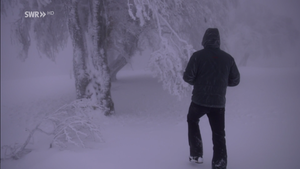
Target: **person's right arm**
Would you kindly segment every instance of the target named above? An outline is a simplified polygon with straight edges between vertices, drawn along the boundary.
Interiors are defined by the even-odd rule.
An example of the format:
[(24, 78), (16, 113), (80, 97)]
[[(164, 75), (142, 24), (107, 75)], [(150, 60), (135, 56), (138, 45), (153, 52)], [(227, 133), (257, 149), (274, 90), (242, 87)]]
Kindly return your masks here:
[(184, 73), (183, 77), (184, 81), (190, 84), (190, 85), (194, 85), (195, 83), (197, 72), (196, 57), (196, 56), (197, 55), (193, 54), (190, 59)]

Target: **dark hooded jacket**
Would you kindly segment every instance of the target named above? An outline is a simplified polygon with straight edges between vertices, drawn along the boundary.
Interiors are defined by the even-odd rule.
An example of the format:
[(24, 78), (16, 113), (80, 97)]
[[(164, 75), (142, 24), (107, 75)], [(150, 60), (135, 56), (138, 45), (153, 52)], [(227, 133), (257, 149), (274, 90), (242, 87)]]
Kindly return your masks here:
[(239, 84), (240, 80), (240, 75), (238, 69), (234, 60), (232, 56), (225, 52), (220, 49), (220, 37), (219, 32), (217, 28), (208, 28), (205, 33), (202, 42), (204, 49), (198, 51), (193, 54), (190, 59), (184, 73), (183, 77), (184, 81), (192, 85), (193, 85), (192, 102), (202, 106), (210, 107), (221, 108), (225, 107), (226, 98), (225, 98), (227, 86), (235, 86)]

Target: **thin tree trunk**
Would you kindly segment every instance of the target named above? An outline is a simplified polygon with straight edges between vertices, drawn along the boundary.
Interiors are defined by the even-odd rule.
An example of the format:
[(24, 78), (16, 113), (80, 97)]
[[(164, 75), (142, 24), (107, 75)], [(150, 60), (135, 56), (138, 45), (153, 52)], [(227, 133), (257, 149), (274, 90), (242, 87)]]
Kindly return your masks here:
[(85, 98), (86, 96), (86, 89), (89, 82), (89, 79), (87, 75), (87, 70), (86, 61), (87, 53), (82, 29), (80, 23), (78, 11), (78, 0), (73, 0), (72, 3), (70, 11), (69, 23), (69, 30), (72, 41), (73, 47), (73, 66), (75, 82), (76, 91), (76, 95), (77, 99)]
[(246, 66), (247, 64), (247, 62), (250, 56), (249, 52), (246, 52), (242, 59), (241, 60), (239, 65), (242, 66)]
[(127, 63), (127, 62), (125, 58), (121, 56), (118, 57), (109, 64), (110, 72), (110, 76), (112, 81), (116, 81), (117, 80), (116, 75), (120, 69), (121, 70)]

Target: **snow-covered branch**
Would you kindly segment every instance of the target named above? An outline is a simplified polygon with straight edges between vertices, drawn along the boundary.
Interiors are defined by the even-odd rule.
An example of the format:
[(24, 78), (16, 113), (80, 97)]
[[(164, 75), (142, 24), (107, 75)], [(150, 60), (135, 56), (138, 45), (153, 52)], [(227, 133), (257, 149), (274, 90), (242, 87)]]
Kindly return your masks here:
[[(131, 5), (128, 0), (129, 11), (129, 15), (134, 15), (130, 17), (136, 21), (136, 17), (140, 23), (140, 26), (144, 26), (146, 18), (147, 20), (153, 19), (156, 24), (157, 34), (159, 38), (159, 48), (153, 51), (150, 61), (149, 66), (155, 77), (156, 77), (163, 83), (163, 87), (167, 90), (172, 94), (178, 96), (179, 98), (187, 92), (190, 88), (182, 79), (182, 75), (187, 62), (191, 54), (194, 50), (192, 45), (179, 34), (182, 33), (177, 30), (179, 23), (177, 23), (178, 18), (174, 17), (174, 10), (183, 10), (182, 0), (173, 1), (163, 0), (165, 1), (159, 0), (150, 1), (148, 0), (134, 0)], [(135, 7), (136, 13), (133, 13), (133, 6)], [(184, 16), (178, 16), (180, 19)], [(176, 23), (176, 25), (172, 25), (172, 23)], [(149, 13), (152, 15), (145, 15)], [(177, 9), (173, 9), (173, 7)]]
[(6, 159), (19, 159), (33, 150), (26, 148), (28, 144), (33, 137), (37, 130), (45, 134), (54, 136), (49, 147), (67, 148), (71, 146), (75, 146), (85, 148), (87, 142), (105, 142), (101, 134), (99, 127), (94, 123), (93, 118), (93, 114), (100, 114), (98, 113), (92, 113), (95, 111), (103, 111), (96, 104), (89, 99), (80, 99), (72, 102), (63, 106), (54, 112), (46, 114), (45, 118), (38, 123), (35, 128), (31, 130), (27, 138), (23, 144), (5, 145), (1, 147), (3, 153), (1, 160)]

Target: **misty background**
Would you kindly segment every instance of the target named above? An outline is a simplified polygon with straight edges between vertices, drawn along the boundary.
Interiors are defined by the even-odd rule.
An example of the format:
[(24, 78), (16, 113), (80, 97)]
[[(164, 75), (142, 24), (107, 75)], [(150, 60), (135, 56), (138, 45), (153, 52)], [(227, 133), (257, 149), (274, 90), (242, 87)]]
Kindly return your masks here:
[[(300, 135), (299, 130), (300, 71), (300, 21), (299, 16), (300, 2), (296, 0), (224, 0), (220, 1), (202, 0), (89, 0), (74, 0), (70, 1), (52, 0), (1, 0), (1, 168), (14, 169), (24, 168), (37, 169), (44, 168), (55, 169), (109, 168), (113, 169), (122, 168), (169, 168), (176, 169), (189, 167), (188, 154), (186, 115), (190, 101), (192, 87), (183, 81), (182, 74), (192, 51), (202, 49), (201, 43), (204, 32), (208, 27), (219, 27), (221, 38), (221, 48), (234, 57), (241, 74), (241, 83), (236, 87), (227, 89), (226, 118), (226, 135), (230, 162), (227, 168), (258, 169), (267, 169), (298, 168)], [(107, 41), (102, 39), (97, 42), (91, 40), (94, 36), (104, 35), (103, 30), (94, 27), (102, 24), (91, 22), (91, 17), (97, 16), (90, 9), (100, 9), (96, 2), (109, 2), (107, 14), (113, 18), (102, 27), (113, 26)], [(205, 115), (200, 124), (203, 137), (205, 157), (202, 168), (210, 168), (212, 152), (211, 131)], [(24, 11), (34, 11), (39, 9), (47, 11), (52, 9), (55, 14), (44, 18), (24, 18)], [(108, 65), (100, 59), (103, 55), (99, 42), (112, 43), (108, 48)], [(107, 67), (114, 69), (118, 74), (117, 80), (111, 83), (112, 75), (107, 72)], [(85, 134), (101, 134), (100, 144)], [(13, 5), (3, 8), (4, 1), (7, 5), (12, 2), (20, 3), (20, 9)], [(101, 93), (97, 91), (111, 91), (111, 96)], [(82, 138), (73, 133), (84, 132)], [(85, 39), (85, 43), (77, 42), (81, 38)], [(93, 94), (100, 97), (91, 100)], [(79, 26), (84, 30), (76, 32)], [(58, 54), (52, 55), (62, 47)], [(4, 8), (8, 16), (3, 15)], [(140, 2), (144, 3), (142, 10)], [(29, 51), (25, 52), (30, 44)], [(75, 11), (81, 15), (76, 16)]]
[[(242, 1), (240, 0), (235, 9), (229, 12), (230, 18), (230, 26), (228, 35), (225, 40), (229, 47), (224, 49), (236, 59), (238, 66), (281, 67), (300, 66), (299, 58), (300, 46), (299, 34), (300, 26), (299, 12), (300, 2), (296, 0), (268, 0)], [(39, 54), (36, 48), (35, 42), (33, 39), (29, 51), (29, 56), (24, 62), (17, 58), (18, 53), (14, 48), (14, 44), (11, 39), (10, 25), (12, 22), (12, 16), (6, 17), (1, 16), (1, 79), (22, 78), (44, 76), (68, 75), (72, 76), (72, 55), (73, 53), (70, 39), (66, 48), (56, 56), (55, 62), (50, 60), (44, 56)], [(124, 68), (130, 70), (147, 70), (147, 63), (149, 59), (150, 51), (146, 49), (141, 53), (138, 52)], [(197, 51), (203, 47), (200, 44), (202, 39), (199, 39), (199, 47), (194, 47)], [(261, 38), (261, 36), (268, 33), (271, 35)], [(247, 64), (242, 62), (247, 58)], [(276, 30), (275, 26), (280, 28)], [(256, 40), (252, 39), (257, 36)], [(255, 32), (252, 26), (256, 29)], [(204, 32), (199, 33), (204, 35)], [(273, 29), (275, 29), (273, 34)]]

